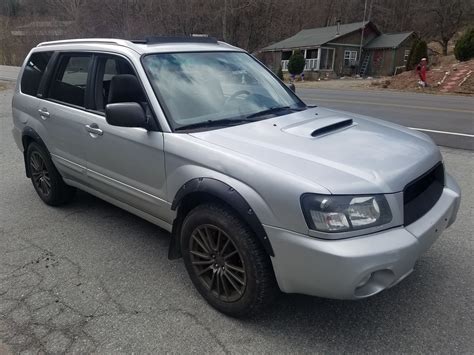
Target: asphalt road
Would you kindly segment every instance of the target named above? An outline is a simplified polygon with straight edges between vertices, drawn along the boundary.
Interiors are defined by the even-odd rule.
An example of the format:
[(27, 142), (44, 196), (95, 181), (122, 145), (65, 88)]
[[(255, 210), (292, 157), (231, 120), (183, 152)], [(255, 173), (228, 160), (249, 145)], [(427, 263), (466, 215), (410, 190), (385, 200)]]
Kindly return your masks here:
[(361, 353), (371, 352), (390, 353), (474, 353), (474, 275), (472, 257), (474, 253), (473, 219), (474, 193), (474, 152), (442, 148), (447, 168), (462, 186), (464, 197), (457, 221), (419, 261), (413, 273), (397, 286), (371, 298), (359, 301), (337, 301), (297, 295), (282, 295), (274, 305), (264, 313), (247, 320), (235, 320), (216, 312), (203, 301), (192, 286), (181, 260), (167, 261), (169, 235), (157, 227), (86, 193), (80, 193), (71, 204), (60, 208), (48, 207), (39, 200), (29, 180), (25, 178), (22, 157), (11, 138), (11, 89), (0, 91), (0, 352), (43, 351), (50, 353), (72, 352), (77, 353), (158, 353), (162, 352), (185, 353)]
[(380, 91), (372, 90), (361, 91), (357, 90), (311, 89), (297, 88), (297, 94), (308, 104), (314, 104), (325, 107), (362, 114), (379, 118), (406, 126), (419, 129), (432, 137), (437, 144), (449, 147), (474, 150), (474, 97), (465, 96), (441, 95), (389, 91), (381, 89)]

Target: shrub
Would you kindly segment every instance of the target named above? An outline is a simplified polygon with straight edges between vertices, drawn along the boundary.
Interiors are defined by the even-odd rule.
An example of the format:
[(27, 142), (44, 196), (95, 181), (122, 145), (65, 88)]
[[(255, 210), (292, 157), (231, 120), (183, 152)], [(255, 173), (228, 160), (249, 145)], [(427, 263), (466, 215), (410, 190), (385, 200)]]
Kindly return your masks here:
[(454, 52), (456, 59), (462, 61), (466, 61), (474, 57), (474, 27), (467, 30), (457, 41), (455, 45)]
[(416, 41), (415, 41), (410, 52), (409, 57), (407, 61), (407, 70), (411, 70), (415, 68), (418, 63), (420, 62), (422, 58), (428, 58), (428, 50), (426, 42), (422, 40), (418, 40)]
[(304, 57), (299, 50), (293, 53), (290, 58), (288, 64), (288, 72), (293, 75), (298, 75), (302, 73), (304, 69), (305, 65), (305, 61)]

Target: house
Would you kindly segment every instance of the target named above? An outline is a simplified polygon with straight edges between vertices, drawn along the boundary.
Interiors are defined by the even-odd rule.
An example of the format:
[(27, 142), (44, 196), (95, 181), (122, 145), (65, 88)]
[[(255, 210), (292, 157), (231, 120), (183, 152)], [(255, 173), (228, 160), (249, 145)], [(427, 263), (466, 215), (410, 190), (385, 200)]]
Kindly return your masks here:
[(371, 21), (346, 24), (339, 24), (332, 26), (302, 30), (293, 36), (268, 46), (259, 51), (258, 56), (267, 66), (276, 72), (281, 67), (283, 71), (287, 71), (288, 61), (294, 50), (300, 50), (306, 59), (305, 77), (317, 78), (322, 75), (335, 74), (339, 76), (356, 74), (367, 75), (393, 75), (397, 69), (405, 64), (413, 41), (416, 35), (412, 32), (382, 34)]

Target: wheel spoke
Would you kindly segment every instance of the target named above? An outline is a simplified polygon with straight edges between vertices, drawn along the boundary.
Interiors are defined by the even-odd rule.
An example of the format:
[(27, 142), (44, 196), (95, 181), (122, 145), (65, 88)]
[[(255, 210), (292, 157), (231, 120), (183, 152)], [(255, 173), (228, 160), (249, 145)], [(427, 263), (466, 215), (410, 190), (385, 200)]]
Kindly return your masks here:
[(243, 268), (235, 266), (235, 265), (230, 264), (226, 262), (225, 264), (226, 268), (229, 268), (235, 271), (239, 272), (243, 274), (245, 274), (245, 270)]
[(32, 155), (30, 161), (31, 161), (31, 165), (35, 171), (40, 172), (40, 168), (39, 163), (37, 159), (36, 155)]
[(209, 266), (200, 271), (197, 275), (200, 276), (209, 271), (212, 270), (212, 265)]
[(201, 229), (197, 229), (197, 233), (198, 233), (202, 242), (203, 242), (207, 249), (209, 253), (213, 250), (212, 249), (208, 243), (207, 237), (205, 232), (203, 235), (203, 231), (202, 233)]
[(42, 173), (33, 173), (32, 175), (33, 179), (36, 184), (39, 184), (40, 179), (42, 175), (40, 174)]
[(220, 248), (221, 236), (222, 233), (219, 229), (217, 235), (216, 249), (219, 253)]
[(245, 284), (244, 280), (242, 280), (236, 275), (231, 271), (227, 269), (228, 270), (224, 270), (238, 282), (242, 285), (246, 285)]
[(44, 175), (43, 180), (45, 183), (48, 189), (51, 189), (51, 183), (49, 178), (45, 176)]
[(220, 274), (219, 272), (219, 277), (221, 281), (221, 282), (224, 292), (226, 298), (229, 298), (229, 292), (225, 283), (224, 277), (222, 271)]
[(199, 238), (194, 234), (193, 233), (192, 237), (198, 244), (203, 250), (205, 253), (209, 254), (210, 252), (210, 251), (205, 244), (203, 244), (202, 238)]
[(226, 241), (224, 244), (223, 248), (219, 251), (221, 255), (223, 254), (230, 242), (230, 240), (228, 237)]
[(224, 272), (224, 275), (233, 288), (234, 288), (241, 296), (242, 292), (232, 279), (230, 278), (226, 272)]
[(239, 251), (235, 250), (230, 253), (224, 256), (224, 259), (227, 259), (234, 255), (238, 253), (238, 252)]
[(44, 179), (40, 181), (41, 189), (43, 193), (43, 194), (47, 195), (48, 193), (47, 185), (46, 184), (44, 180)]
[(212, 232), (211, 234), (207, 226), (203, 228), (205, 232), (204, 234), (206, 238), (207, 243), (212, 251), (216, 250), (215, 249), (214, 242), (213, 243)]
[(215, 281), (216, 272), (214, 271), (213, 270), (212, 276), (210, 282), (208, 286), (208, 287), (211, 292)]
[(220, 280), (220, 278), (218, 275), (216, 278), (217, 293), (219, 298), (221, 298)]
[(47, 170), (46, 167), (45, 161), (41, 158), (39, 158), (40, 168), (42, 171), (46, 171)]
[(191, 250), (190, 253), (201, 258), (206, 259), (211, 259), (211, 257), (209, 255), (205, 254), (202, 253), (197, 251)]
[(207, 260), (203, 261), (193, 261), (192, 264), (195, 265), (208, 265), (213, 263), (213, 261), (211, 260)]

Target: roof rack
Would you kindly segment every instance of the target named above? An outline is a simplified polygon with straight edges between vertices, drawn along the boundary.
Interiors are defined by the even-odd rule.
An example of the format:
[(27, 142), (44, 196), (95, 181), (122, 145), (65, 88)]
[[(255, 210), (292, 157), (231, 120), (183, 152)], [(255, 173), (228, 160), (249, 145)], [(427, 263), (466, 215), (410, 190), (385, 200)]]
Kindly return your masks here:
[(109, 38), (86, 38), (84, 39), (74, 39), (58, 40), (52, 41), (42, 42), (37, 45), (37, 47), (47, 46), (49, 45), (68, 44), (75, 43), (73, 44), (90, 43), (115, 44), (124, 46), (128, 45), (126, 40)]
[(144, 39), (132, 40), (130, 41), (136, 44), (152, 44), (173, 43), (210, 43), (217, 44), (218, 42), (216, 38), (205, 35), (192, 35), (190, 36), (151, 36)]

